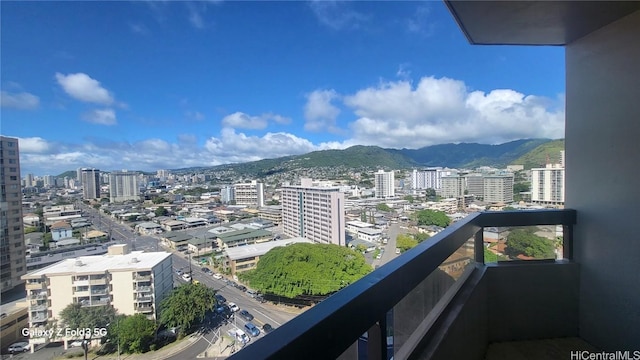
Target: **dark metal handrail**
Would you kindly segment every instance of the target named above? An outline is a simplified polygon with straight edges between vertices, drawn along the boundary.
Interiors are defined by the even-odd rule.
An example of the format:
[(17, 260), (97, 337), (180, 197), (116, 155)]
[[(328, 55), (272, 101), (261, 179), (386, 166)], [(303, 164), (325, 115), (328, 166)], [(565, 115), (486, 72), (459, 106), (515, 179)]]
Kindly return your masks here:
[(265, 339), (261, 339), (233, 355), (231, 359), (296, 359), (300, 358), (328, 359), (337, 358), (365, 332), (378, 322), (384, 323), (386, 313), (391, 309), (468, 240), (475, 236), (476, 248), (476, 259), (480, 259), (483, 249), (481, 231), (484, 227), (499, 226), (562, 225), (569, 229), (565, 236), (565, 246), (571, 247), (572, 226), (576, 223), (576, 210), (564, 209), (558, 210), (487, 212), (472, 214), (448, 227), (444, 230), (354, 283), (350, 285), (278, 328)]

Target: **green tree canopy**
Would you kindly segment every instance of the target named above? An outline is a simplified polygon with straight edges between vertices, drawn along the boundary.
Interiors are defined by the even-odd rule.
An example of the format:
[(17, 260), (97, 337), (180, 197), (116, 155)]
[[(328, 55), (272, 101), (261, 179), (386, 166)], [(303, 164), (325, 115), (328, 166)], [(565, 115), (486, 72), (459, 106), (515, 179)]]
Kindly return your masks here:
[(393, 209), (388, 206), (387, 204), (383, 203), (378, 203), (376, 207), (377, 210), (385, 212), (389, 212), (393, 210)]
[(409, 203), (413, 203), (415, 199), (414, 198), (414, 197), (410, 195), (405, 195), (403, 199), (409, 201)]
[(409, 234), (399, 234), (396, 239), (396, 247), (400, 249), (402, 253), (418, 245), (418, 241), (412, 236)]
[(155, 211), (155, 215), (158, 216), (166, 216), (168, 214), (168, 210), (162, 206), (159, 206)]
[(112, 342), (119, 342), (122, 351), (129, 353), (137, 353), (149, 351), (151, 345), (154, 341), (156, 326), (155, 321), (148, 319), (144, 314), (136, 314), (132, 316), (120, 316), (110, 325), (108, 329), (110, 336)]
[(300, 243), (282, 247), (276, 247), (261, 257), (256, 269), (243, 274), (243, 278), (247, 279), (253, 288), (262, 292), (293, 298), (300, 295), (325, 295), (330, 294), (358, 280), (371, 271), (371, 266), (366, 263), (364, 256), (360, 253), (342, 246), (330, 244), (315, 244)]
[(66, 327), (74, 329), (79, 328), (101, 328), (106, 326), (116, 318), (116, 310), (110, 306), (100, 306), (84, 307), (79, 303), (72, 303), (67, 306), (61, 311), (60, 316)]
[(433, 225), (444, 227), (448, 226), (450, 222), (449, 218), (444, 212), (435, 210), (422, 210), (415, 213), (415, 217), (418, 223), (418, 225), (422, 225), (426, 226)]
[(160, 322), (169, 327), (174, 327), (179, 326), (181, 332), (186, 331), (193, 325), (203, 320), (207, 311), (211, 311), (216, 306), (215, 290), (199, 284), (194, 284), (188, 283), (178, 287), (171, 292), (169, 296), (162, 301), (161, 306)]
[(511, 230), (507, 238), (505, 251), (508, 256), (515, 257), (521, 254), (532, 257), (543, 259), (555, 258), (555, 254), (554, 250), (553, 241), (537, 235), (535, 233), (538, 229), (535, 227), (524, 227)]

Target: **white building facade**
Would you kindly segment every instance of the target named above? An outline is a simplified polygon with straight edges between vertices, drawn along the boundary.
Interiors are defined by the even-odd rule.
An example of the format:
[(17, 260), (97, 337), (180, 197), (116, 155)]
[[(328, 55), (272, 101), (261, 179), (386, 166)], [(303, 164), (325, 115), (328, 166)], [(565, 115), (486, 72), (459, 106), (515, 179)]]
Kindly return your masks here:
[(290, 237), (302, 237), (314, 242), (335, 244), (345, 246), (345, 220), (344, 195), (339, 188), (319, 187), (311, 187), (311, 179), (301, 179), (301, 186), (283, 186), (282, 191), (281, 203), (282, 209), (282, 225), (284, 234)]
[[(166, 252), (130, 252), (127, 244), (109, 246), (108, 254), (96, 256), (83, 256), (73, 259), (67, 259), (21, 276), (26, 282), (27, 299), (29, 303), (29, 325), (31, 329), (43, 328), (56, 322), (60, 328), (60, 312), (71, 303), (79, 303), (82, 307), (111, 306), (120, 314), (126, 315), (143, 314), (154, 321), (159, 315), (159, 304), (173, 288), (173, 275), (171, 254)], [(31, 344), (40, 344), (48, 342), (52, 338), (30, 337)], [(66, 338), (56, 340), (72, 340)]]
[(123, 202), (131, 200), (138, 201), (140, 198), (140, 192), (138, 184), (138, 174), (134, 172), (129, 172), (123, 171), (121, 172), (112, 172), (109, 176), (110, 200), (111, 203), (119, 202)]
[(374, 174), (375, 196), (377, 198), (390, 198), (395, 196), (395, 174), (393, 171), (387, 172), (380, 170)]
[(559, 164), (547, 164), (545, 168), (532, 168), (531, 187), (531, 201), (535, 203), (560, 205), (564, 204), (565, 190), (564, 182), (565, 176), (565, 169)]
[(254, 180), (249, 183), (242, 183), (233, 185), (234, 198), (236, 205), (243, 205), (256, 208), (264, 206), (264, 187), (263, 183), (258, 182)]

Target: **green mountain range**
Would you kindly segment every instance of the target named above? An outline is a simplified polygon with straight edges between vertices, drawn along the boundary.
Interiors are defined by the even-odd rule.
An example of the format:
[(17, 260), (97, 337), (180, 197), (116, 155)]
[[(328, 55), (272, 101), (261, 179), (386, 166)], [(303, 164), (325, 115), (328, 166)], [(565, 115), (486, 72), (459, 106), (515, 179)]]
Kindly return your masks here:
[[(351, 169), (355, 170), (402, 169), (437, 166), (455, 168), (466, 168), (470, 169), (481, 166), (503, 167), (510, 164), (522, 164), (527, 169), (544, 165), (548, 156), (551, 162), (559, 162), (560, 150), (564, 150), (564, 140), (536, 139), (523, 139), (496, 145), (479, 144), (475, 143), (443, 144), (414, 149), (386, 149), (376, 146), (355, 146), (342, 150), (324, 150), (303, 154), (236, 164), (229, 164), (208, 168), (202, 167), (171, 170), (175, 172), (232, 171), (239, 175), (259, 178), (270, 175), (296, 170), (318, 168)], [(69, 171), (62, 174), (75, 178), (75, 171)]]
[[(537, 139), (523, 139), (496, 145), (492, 145), (472, 143), (444, 144), (425, 147), (418, 149), (386, 149), (376, 146), (355, 146), (342, 150), (327, 150), (317, 151), (301, 155), (288, 156), (274, 159), (267, 159), (245, 163), (221, 165), (210, 170), (232, 170), (237, 173), (243, 175), (260, 177), (295, 170), (317, 168), (338, 168), (375, 170), (376, 169), (405, 169), (420, 167), (438, 166), (456, 168), (473, 168), (481, 166), (503, 167), (510, 164), (524, 164), (529, 168), (536, 163), (536, 157), (528, 156), (529, 153), (544, 153), (551, 151), (557, 152), (552, 159), (559, 158), (559, 152), (564, 144), (563, 140)], [(549, 143), (562, 145), (543, 147)], [(548, 150), (537, 150), (541, 147)], [(190, 169), (181, 169), (186, 171)]]

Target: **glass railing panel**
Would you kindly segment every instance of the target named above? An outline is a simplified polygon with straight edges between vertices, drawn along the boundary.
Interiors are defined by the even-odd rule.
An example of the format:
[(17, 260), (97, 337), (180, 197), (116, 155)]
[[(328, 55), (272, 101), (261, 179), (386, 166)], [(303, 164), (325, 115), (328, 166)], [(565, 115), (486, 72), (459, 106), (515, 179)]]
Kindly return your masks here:
[(469, 272), (475, 266), (474, 253), (474, 240), (472, 237), (446, 259), (439, 267), (428, 276), (393, 308), (393, 315), (388, 325), (388, 330), (393, 336), (393, 355), (397, 354), (404, 346), (414, 346), (407, 341), (414, 334), (419, 326), (433, 318), (438, 317), (432, 312), (440, 305), (446, 303), (455, 291), (456, 282), (462, 281)]
[(563, 227), (560, 225), (538, 225), (536, 226), (500, 227), (485, 228), (483, 233), (484, 251), (484, 255), (485, 263), (493, 263), (501, 261), (559, 259), (563, 259)]

